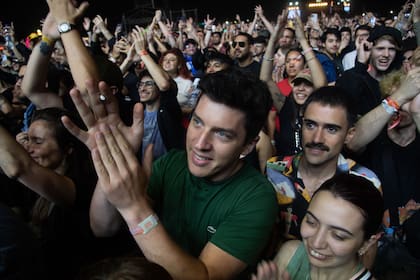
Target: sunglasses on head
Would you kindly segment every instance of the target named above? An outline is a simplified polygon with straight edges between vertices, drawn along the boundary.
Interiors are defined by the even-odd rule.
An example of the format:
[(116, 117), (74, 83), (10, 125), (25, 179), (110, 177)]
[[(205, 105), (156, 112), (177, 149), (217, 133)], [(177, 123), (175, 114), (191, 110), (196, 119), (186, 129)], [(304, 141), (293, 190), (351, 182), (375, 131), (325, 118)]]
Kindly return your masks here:
[(246, 43), (241, 41), (242, 42), (234, 42), (236, 41), (232, 42), (232, 47), (234, 48), (238, 45), (240, 46), (238, 47), (244, 48), (246, 45)]

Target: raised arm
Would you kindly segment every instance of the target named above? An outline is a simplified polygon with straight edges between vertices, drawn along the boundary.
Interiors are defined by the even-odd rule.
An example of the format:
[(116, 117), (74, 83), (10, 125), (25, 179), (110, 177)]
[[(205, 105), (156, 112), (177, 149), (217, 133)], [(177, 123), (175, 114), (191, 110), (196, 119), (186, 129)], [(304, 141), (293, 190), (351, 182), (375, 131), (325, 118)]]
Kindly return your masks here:
[(312, 48), (309, 44), (305, 36), (302, 22), (300, 17), (296, 17), (294, 22), (297, 42), (298, 41), (301, 46), (308, 66), (311, 71), (311, 73), (314, 83), (314, 88), (319, 88), (327, 85), (327, 79), (324, 71), (320, 62), (316, 57), (314, 52)]
[[(363, 116), (356, 124), (356, 128), (355, 133), (351, 140), (346, 144), (347, 148), (355, 152), (359, 152), (367, 145), (376, 138), (389, 121), (394, 114), (391, 108), (382, 104), (381, 104)], [(404, 81), (402, 82), (400, 87), (389, 98), (391, 101), (391, 105), (394, 100), (400, 107), (411, 101), (414, 97), (414, 102), (411, 102), (410, 107), (413, 111), (412, 115), (415, 121), (419, 121), (417, 115), (420, 110), (416, 105), (419, 101), (420, 85), (420, 66), (411, 70)], [(416, 122), (418, 128), (418, 122)]]
[(136, 26), (133, 30), (133, 37), (136, 51), (140, 56), (153, 79), (160, 91), (166, 91), (171, 85), (171, 80), (170, 76), (166, 73), (160, 65), (156, 63), (148, 53), (146, 47), (147, 47), (146, 32), (143, 28)]
[(268, 42), (265, 54), (264, 54), (260, 72), (260, 79), (266, 83), (269, 88), (273, 101), (273, 103), (277, 111), (280, 111), (283, 106), (285, 101), (285, 97), (280, 92), (276, 84), (272, 78), (272, 74), (274, 55), (274, 49), (280, 33), (280, 30), (285, 26), (286, 22), (286, 18), (287, 12), (283, 10), (282, 14), (278, 15), (276, 24), (274, 28), (274, 32), (272, 33)]
[(165, 23), (162, 21), (161, 16), (162, 18), (162, 14), (161, 10), (156, 10), (155, 13), (154, 21), (155, 21), (165, 37), (171, 47), (176, 47), (176, 41), (171, 31), (172, 30), (169, 30)]
[[(85, 84), (86, 80), (90, 79), (94, 79), (95, 81), (99, 81), (99, 74), (95, 62), (84, 45), (79, 32), (75, 27), (72, 30), (61, 34), (61, 39), (65, 49), (69, 64), (75, 83), (79, 90), (86, 91)], [(75, 7), (72, 3), (74, 1), (68, 0), (47, 0), (48, 5), (56, 23), (59, 24), (66, 22), (72, 24), (76, 24), (88, 7), (88, 3), (86, 2), (81, 3), (79, 7)]]
[(33, 103), (34, 103), (37, 109), (41, 109), (49, 107), (57, 107), (62, 108), (63, 106), (62, 98), (58, 96), (58, 93), (50, 92), (46, 87), (49, 64), (55, 42), (61, 37), (57, 29), (57, 25), (51, 13), (49, 13), (44, 22), (42, 30), (42, 39), (34, 48), (31, 53), (22, 83), (22, 90), (25, 96)]
[(261, 20), (264, 24), (266, 28), (270, 33), (271, 35), (274, 31), (274, 28), (270, 21), (265, 17), (263, 9), (261, 5), (257, 5), (255, 8), (255, 11), (258, 15)]
[[(143, 132), (143, 112), (141, 103), (136, 104), (133, 111), (133, 123), (131, 127), (128, 127), (122, 122), (118, 112), (118, 102), (108, 86), (103, 82), (99, 83), (99, 86), (91, 80), (86, 82), (86, 87), (89, 91), (89, 94), (73, 89), (70, 94), (74, 103), (88, 130), (86, 131), (82, 130), (76, 126), (66, 117), (63, 118), (63, 123), (70, 132), (88, 147), (90, 151), (94, 150), (96, 147), (95, 133), (99, 130), (100, 126), (107, 125), (111, 125), (119, 128), (124, 134), (129, 144), (130, 149), (137, 153), (141, 143)], [(121, 219), (115, 208), (106, 199), (98, 182), (91, 202), (90, 215), (90, 221), (91, 227), (95, 235), (100, 236), (111, 236), (118, 230), (121, 224)], [(103, 96), (101, 102), (99, 93)]]

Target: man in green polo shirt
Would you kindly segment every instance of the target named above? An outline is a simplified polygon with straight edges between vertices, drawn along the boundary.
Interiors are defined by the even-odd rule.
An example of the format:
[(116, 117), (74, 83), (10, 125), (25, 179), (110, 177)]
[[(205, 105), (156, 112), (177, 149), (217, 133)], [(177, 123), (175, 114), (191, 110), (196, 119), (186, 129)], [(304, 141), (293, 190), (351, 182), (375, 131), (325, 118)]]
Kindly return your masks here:
[[(111, 236), (120, 228), (119, 215), (123, 218), (138, 245), (147, 259), (164, 267), (174, 279), (235, 279), (247, 268), (257, 263), (269, 241), (278, 208), (274, 189), (265, 177), (243, 160), (244, 156), (251, 152), (258, 140), (258, 134), (266, 120), (272, 101), (266, 85), (262, 82), (238, 70), (233, 69), (208, 75), (201, 80), (199, 86), (202, 92), (192, 116), (186, 138), (186, 151), (173, 150), (154, 162), (150, 180), (146, 175), (147, 165), (141, 167), (134, 155), (133, 135), (122, 124), (118, 125), (105, 116), (90, 124), (88, 133), (97, 130), (89, 136), (95, 143), (90, 145), (98, 177), (98, 186), (94, 195), (90, 213), (92, 230), (98, 236)], [(106, 100), (102, 106), (107, 107), (112, 97), (101, 83), (99, 89)], [(100, 102), (93, 97), (94, 104), (90, 104), (93, 111), (100, 107)], [(142, 114), (135, 109), (135, 117), (141, 118)], [(92, 90), (89, 95), (99, 95)], [(82, 100), (77, 98), (76, 106)], [(108, 115), (116, 113), (108, 110)], [(135, 119), (134, 124), (142, 122)], [(90, 142), (84, 138), (85, 143)]]

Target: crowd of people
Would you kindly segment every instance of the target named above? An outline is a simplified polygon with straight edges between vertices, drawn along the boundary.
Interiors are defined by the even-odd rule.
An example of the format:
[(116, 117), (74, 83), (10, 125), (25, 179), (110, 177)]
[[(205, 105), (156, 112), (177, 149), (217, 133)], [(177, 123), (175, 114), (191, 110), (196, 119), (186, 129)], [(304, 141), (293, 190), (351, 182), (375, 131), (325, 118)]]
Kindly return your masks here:
[(64, 0), (47, 0), (49, 11), (42, 21), (42, 29), (23, 39), (16, 38), (13, 24), (0, 24), (0, 52), (2, 57), (0, 79), (0, 279), (244, 279), (263, 280), (286, 279), (419, 279), (420, 272), (420, 151), (420, 0), (405, 3), (397, 17), (389, 18), (370, 12), (351, 16), (317, 13), (304, 17), (283, 9), (274, 20), (266, 18), (262, 5), (253, 6), (254, 19), (247, 23), (238, 14), (233, 22), (208, 16), (201, 22), (183, 16), (172, 23), (159, 9), (147, 26), (133, 26), (131, 30), (123, 30), (121, 23), (112, 28), (102, 16), (85, 17), (90, 4)]

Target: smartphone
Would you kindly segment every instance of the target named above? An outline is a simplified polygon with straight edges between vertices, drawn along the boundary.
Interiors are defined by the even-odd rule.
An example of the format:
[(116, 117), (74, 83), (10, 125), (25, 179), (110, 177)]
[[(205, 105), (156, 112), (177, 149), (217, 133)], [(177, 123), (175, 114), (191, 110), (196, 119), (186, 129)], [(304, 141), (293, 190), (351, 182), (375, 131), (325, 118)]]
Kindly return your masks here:
[(296, 18), (297, 14), (297, 10), (292, 9), (288, 11), (288, 19), (290, 20)]
[(316, 13), (312, 13), (311, 16), (311, 20), (313, 23), (318, 22), (318, 14)]
[(376, 23), (376, 18), (374, 17), (373, 16), (370, 20), (370, 23), (373, 27)]

